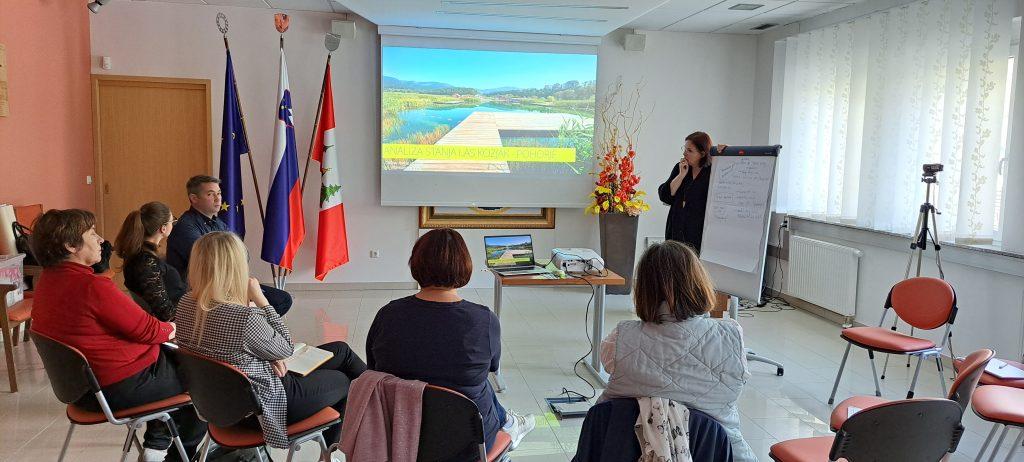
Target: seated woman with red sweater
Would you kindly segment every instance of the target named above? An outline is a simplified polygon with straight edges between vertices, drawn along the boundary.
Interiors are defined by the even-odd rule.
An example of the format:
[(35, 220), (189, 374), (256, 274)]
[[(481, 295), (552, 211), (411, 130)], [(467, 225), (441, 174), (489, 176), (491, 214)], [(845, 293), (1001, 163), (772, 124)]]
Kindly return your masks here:
[[(173, 361), (160, 350), (160, 344), (174, 338), (175, 324), (160, 321), (145, 312), (115, 285), (111, 279), (94, 274), (90, 265), (100, 262), (102, 238), (95, 231), (95, 216), (87, 210), (49, 210), (35, 222), (32, 238), (32, 251), (44, 269), (36, 285), (33, 314), (33, 330), (75, 347), (83, 353), (94, 372), (112, 409), (117, 410), (141, 405), (183, 393)], [(187, 452), (193, 455), (206, 429), (191, 407), (171, 413)], [(166, 451), (172, 441), (166, 425), (159, 421), (149, 422), (144, 438), (145, 460), (152, 460), (151, 456)], [(87, 394), (76, 404), (93, 411), (101, 411), (93, 394)], [(179, 460), (178, 451), (167, 451), (166, 460)]]

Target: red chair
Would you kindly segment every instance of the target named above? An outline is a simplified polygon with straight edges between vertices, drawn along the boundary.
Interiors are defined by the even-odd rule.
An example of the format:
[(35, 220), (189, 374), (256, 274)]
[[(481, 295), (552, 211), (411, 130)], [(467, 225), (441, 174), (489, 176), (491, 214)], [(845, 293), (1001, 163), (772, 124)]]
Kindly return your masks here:
[[(116, 411), (111, 410), (94, 374), (85, 357), (80, 351), (62, 342), (33, 331), (32, 334), (54, 393), (61, 402), (67, 404), (67, 417), (71, 423), (57, 462), (63, 461), (73, 433), (77, 425), (93, 425), (106, 422), (116, 425), (125, 425), (129, 430), (122, 449), (121, 462), (125, 461), (133, 441), (142, 451), (135, 434), (150, 421), (159, 420), (168, 425), (175, 446), (182, 460), (189, 460), (170, 413), (191, 404), (188, 394), (181, 394), (140, 406)], [(74, 405), (88, 393), (94, 394), (103, 412), (93, 412)]]
[[(199, 462), (205, 462), (211, 447), (211, 441), (223, 447), (235, 449), (255, 448), (266, 444), (262, 430), (257, 426), (246, 425), (246, 419), (262, 414), (262, 409), (251, 383), (245, 374), (231, 365), (201, 356), (183, 349), (176, 349), (176, 357), (188, 391), (199, 416), (208, 422), (208, 432), (201, 446)], [(326, 407), (315, 414), (301, 421), (288, 425), (286, 431), (289, 441), (288, 461), (292, 460), (293, 455), (304, 442), (318, 441), (321, 451), (320, 460), (327, 462), (331, 460), (323, 431), (332, 425), (340, 422), (340, 414), (332, 408)], [(257, 451), (259, 461), (264, 462), (262, 451)]]
[[(961, 362), (962, 366), (949, 392), (948, 399), (955, 401), (960, 405), (962, 410), (966, 411), (970, 403), (972, 396), (987, 365), (994, 355), (993, 349), (982, 349), (972, 353)], [(833, 410), (830, 420), (830, 426), (833, 431), (837, 431), (849, 416), (850, 407), (855, 407), (864, 410), (892, 401), (887, 399), (871, 396), (854, 396), (839, 403)]]
[(442, 387), (427, 385), (424, 391), (420, 434), (417, 461), (424, 462), (435, 462), (455, 460), (477, 460), (491, 462), (501, 460), (510, 449), (511, 437), (504, 431), (499, 431), (490, 450), (486, 449), (482, 419), (474, 402), (458, 392)]
[(988, 460), (993, 461), (1001, 445), (1011, 427), (1018, 427), (1022, 431), (1013, 444), (1005, 460), (1010, 461), (1024, 441), (1024, 388), (1018, 388), (999, 385), (987, 385), (978, 388), (974, 394), (972, 407), (976, 415), (986, 421), (993, 422), (993, 426), (979, 452), (976, 460), (980, 460), (987, 450), (990, 442), (1000, 426), (1004, 427), (1003, 431), (997, 441)]
[(945, 399), (930, 399), (926, 398), (887, 402), (857, 413), (846, 420), (835, 435), (784, 441), (771, 446), (769, 455), (775, 462), (813, 462), (846, 460), (850, 462), (870, 461), (935, 462), (956, 450), (964, 429), (961, 423), (962, 410), (957, 402)]
[[(979, 385), (1000, 385), (1015, 388), (1024, 388), (1024, 379), (1002, 379), (985, 371), (980, 378)], [(1020, 369), (1024, 370), (1024, 364), (1010, 360), (1001, 360), (1009, 365)], [(963, 367), (962, 364), (963, 360), (954, 360), (953, 364), (955, 369), (959, 370)]]
[(28, 341), (32, 318), (33, 300), (30, 293), (26, 291), (26, 298), (7, 307), (6, 297), (9, 292), (17, 290), (18, 287), (13, 284), (0, 284), (0, 334), (2, 338), (5, 354), (10, 388), (12, 393), (16, 393), (18, 389), (13, 347), (17, 345), (19, 336), (18, 329), (24, 327), (24, 340)]
[[(918, 277), (901, 281), (892, 287), (886, 301), (885, 309), (878, 327), (856, 327), (843, 329), (841, 337), (848, 342), (828, 403), (833, 405), (836, 392), (852, 346), (856, 345), (867, 350), (875, 384), (875, 395), (880, 397), (881, 393), (874, 358), (874, 352), (903, 355), (917, 356), (918, 360), (913, 379), (906, 399), (912, 399), (923, 359), (934, 358), (936, 362), (943, 394), (946, 390), (941, 354), (951, 335), (951, 329), (957, 313), (956, 295), (952, 287), (940, 278)], [(894, 310), (899, 318), (918, 330), (933, 330), (945, 325), (941, 344), (937, 346), (932, 341), (907, 335), (882, 327), (890, 307)]]

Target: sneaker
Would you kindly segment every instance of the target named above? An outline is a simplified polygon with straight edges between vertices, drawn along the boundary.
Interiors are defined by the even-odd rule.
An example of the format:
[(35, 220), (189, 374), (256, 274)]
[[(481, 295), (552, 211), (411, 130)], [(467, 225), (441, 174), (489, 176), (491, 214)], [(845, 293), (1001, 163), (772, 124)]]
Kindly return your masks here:
[(506, 423), (502, 429), (511, 437), (510, 451), (515, 450), (525, 436), (535, 428), (535, 419), (533, 414), (522, 415), (510, 410), (506, 410)]
[(161, 450), (150, 448), (144, 448), (143, 452), (139, 454), (138, 462), (163, 462), (167, 454), (167, 450)]

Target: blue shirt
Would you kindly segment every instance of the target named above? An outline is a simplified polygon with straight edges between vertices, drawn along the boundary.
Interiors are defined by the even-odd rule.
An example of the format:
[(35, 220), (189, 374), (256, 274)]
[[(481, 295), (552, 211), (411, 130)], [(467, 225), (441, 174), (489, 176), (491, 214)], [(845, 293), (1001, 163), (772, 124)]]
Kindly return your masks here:
[(475, 402), (482, 417), (486, 442), (490, 445), (501, 426), (495, 404), (495, 394), (488, 379), (488, 373), (498, 370), (500, 355), (500, 330), (498, 318), (488, 307), (463, 300), (458, 302), (433, 302), (410, 296), (392, 301), (378, 312), (367, 334), (366, 355), (368, 369), (389, 373), (406, 380), (418, 380), (457, 391)]
[(208, 218), (193, 208), (191, 208), (179, 217), (177, 222), (174, 226), (167, 242), (166, 260), (168, 264), (176, 269), (180, 275), (182, 280), (187, 281), (187, 274), (191, 249), (195, 242), (205, 234), (216, 231), (230, 231), (225, 223), (216, 215), (212, 218)]

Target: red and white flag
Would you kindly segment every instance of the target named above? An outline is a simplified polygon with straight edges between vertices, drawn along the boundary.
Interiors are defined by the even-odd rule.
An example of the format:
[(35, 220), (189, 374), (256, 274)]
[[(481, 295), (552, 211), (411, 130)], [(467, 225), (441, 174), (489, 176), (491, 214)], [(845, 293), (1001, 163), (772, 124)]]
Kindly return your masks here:
[(320, 202), (317, 249), (315, 267), (315, 277), (322, 281), (329, 271), (348, 262), (349, 257), (344, 210), (341, 192), (341, 178), (335, 140), (335, 121), (330, 67), (329, 63), (325, 71), (323, 101), (320, 109), (320, 116), (315, 132), (312, 157), (321, 164), (320, 170), (322, 178), (320, 193)]

